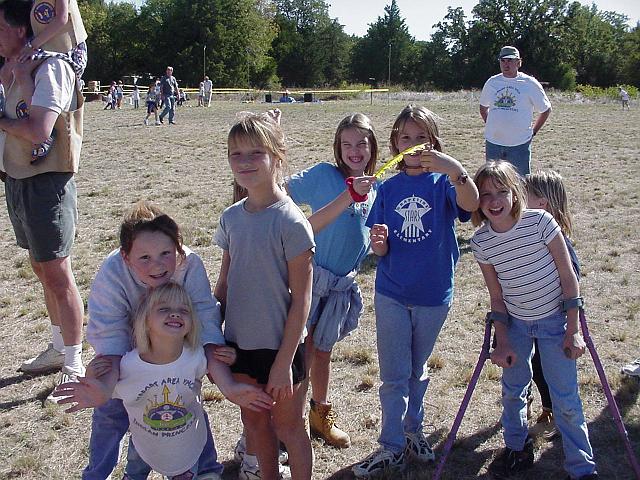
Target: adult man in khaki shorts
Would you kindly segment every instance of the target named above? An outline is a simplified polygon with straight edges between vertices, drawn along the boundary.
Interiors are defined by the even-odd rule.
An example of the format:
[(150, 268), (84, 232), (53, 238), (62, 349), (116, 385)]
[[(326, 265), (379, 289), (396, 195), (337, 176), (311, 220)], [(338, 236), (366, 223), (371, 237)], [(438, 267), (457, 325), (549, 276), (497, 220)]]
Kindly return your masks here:
[[(17, 59), (31, 35), (30, 18), (31, 1), (26, 0), (6, 0), (0, 4), (0, 55), (6, 60), (0, 75), (6, 81), (6, 101), (4, 117), (0, 118), (0, 147), (2, 176), (5, 182), (6, 203), (18, 246), (28, 250), (32, 267), (43, 287), (46, 306), (51, 320), (53, 341), (45, 351), (23, 363), (20, 369), (28, 373), (36, 374), (62, 369), (55, 384), (74, 380), (84, 373), (81, 356), (83, 306), (71, 267), (70, 254), (74, 238), (77, 219), (77, 198), (74, 174), (77, 170), (82, 139), (83, 101), (73, 69), (67, 61), (57, 58), (48, 58), (40, 62), (20, 64)], [(55, 128), (55, 141), (45, 159), (32, 157), (32, 146), (43, 142), (51, 136)], [(22, 98), (20, 86), (28, 81), (35, 81), (35, 91), (31, 98)], [(46, 400), (55, 402), (56, 397), (50, 397)]]

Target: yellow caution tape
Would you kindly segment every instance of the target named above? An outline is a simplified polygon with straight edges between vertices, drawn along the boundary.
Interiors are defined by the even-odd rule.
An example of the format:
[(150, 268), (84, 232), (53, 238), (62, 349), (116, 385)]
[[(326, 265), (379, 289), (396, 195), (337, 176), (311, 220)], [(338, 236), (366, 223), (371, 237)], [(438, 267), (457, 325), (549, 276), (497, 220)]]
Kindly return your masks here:
[(401, 152), (385, 163), (374, 175), (377, 178), (381, 178), (385, 171), (394, 166), (398, 164), (402, 160), (405, 155), (410, 155), (428, 149), (428, 144), (424, 143), (409, 148)]

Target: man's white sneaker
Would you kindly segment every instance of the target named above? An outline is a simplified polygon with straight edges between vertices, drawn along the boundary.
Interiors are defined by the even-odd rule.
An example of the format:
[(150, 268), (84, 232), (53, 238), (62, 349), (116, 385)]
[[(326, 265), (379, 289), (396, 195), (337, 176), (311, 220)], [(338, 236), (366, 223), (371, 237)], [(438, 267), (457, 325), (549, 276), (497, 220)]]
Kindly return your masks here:
[[(234, 448), (234, 460), (237, 462), (242, 463), (246, 450), (246, 438), (243, 432), (239, 438)], [(280, 464), (285, 465), (288, 461), (288, 452), (281, 447), (279, 449), (279, 455), (278, 459)]]
[(621, 368), (621, 372), (627, 375), (636, 377), (640, 377), (640, 358), (638, 358), (631, 363), (626, 365)]
[(368, 478), (388, 470), (398, 472), (403, 471), (406, 466), (405, 463), (405, 455), (404, 451), (400, 453), (396, 454), (389, 450), (381, 448), (368, 456), (361, 462), (352, 467), (352, 471), (357, 478)]
[(47, 372), (59, 370), (63, 367), (65, 355), (64, 352), (59, 352), (53, 348), (53, 344), (49, 342), (47, 349), (42, 352), (35, 357), (25, 361), (20, 367), (19, 370), (26, 373), (35, 374), (45, 373)]
[(64, 397), (53, 396), (53, 392), (55, 391), (58, 386), (64, 383), (74, 382), (78, 382), (78, 377), (85, 374), (84, 370), (79, 373), (74, 372), (68, 369), (68, 367), (63, 367), (62, 371), (56, 376), (55, 384), (52, 392), (46, 397), (45, 403), (54, 404), (58, 404)]
[[(238, 475), (238, 480), (259, 480), (262, 478), (260, 472), (259, 466), (256, 457), (245, 453), (242, 461)], [(282, 480), (291, 480), (291, 473), (289, 467), (279, 464), (279, 478)]]
[(435, 455), (429, 443), (421, 430), (415, 433), (405, 433), (406, 445), (406, 452), (419, 460), (423, 462), (431, 462), (435, 460)]

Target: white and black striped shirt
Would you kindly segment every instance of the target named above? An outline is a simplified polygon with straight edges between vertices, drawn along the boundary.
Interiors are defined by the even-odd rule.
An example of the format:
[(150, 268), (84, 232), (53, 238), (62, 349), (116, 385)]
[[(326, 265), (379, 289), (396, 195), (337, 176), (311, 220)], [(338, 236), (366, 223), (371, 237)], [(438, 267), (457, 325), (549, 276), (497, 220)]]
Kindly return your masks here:
[(499, 233), (492, 230), (488, 222), (476, 231), (471, 241), (472, 250), (477, 261), (494, 267), (501, 287), (505, 304), (509, 314), (519, 319), (532, 321), (542, 319), (558, 311), (563, 296), (558, 271), (547, 245), (562, 231), (550, 213), (543, 210), (525, 210), (516, 225), (507, 232)]

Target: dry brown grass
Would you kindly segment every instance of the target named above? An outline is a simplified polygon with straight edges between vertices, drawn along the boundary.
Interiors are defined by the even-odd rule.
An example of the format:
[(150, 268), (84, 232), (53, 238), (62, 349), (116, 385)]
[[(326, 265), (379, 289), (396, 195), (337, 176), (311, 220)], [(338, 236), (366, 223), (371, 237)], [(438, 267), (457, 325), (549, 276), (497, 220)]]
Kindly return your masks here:
[[(575, 104), (557, 99), (550, 121), (534, 142), (534, 167), (556, 168), (567, 180), (576, 226), (575, 241), (585, 276), (581, 284), (587, 303), (587, 312), (595, 342), (618, 399), (633, 444), (640, 443), (639, 383), (620, 378), (619, 366), (639, 356), (640, 334), (638, 329), (640, 268), (638, 230), (640, 215), (640, 141), (637, 135), (640, 111), (621, 112), (616, 105)], [(82, 166), (78, 177), (80, 224), (73, 259), (78, 284), (85, 302), (92, 279), (103, 257), (117, 245), (117, 229), (124, 210), (140, 198), (156, 201), (177, 219), (184, 231), (186, 244), (192, 246), (204, 259), (212, 281), (217, 276), (221, 253), (210, 240), (222, 209), (229, 203), (231, 178), (225, 157), (226, 133), (238, 110), (267, 110), (266, 104), (245, 105), (238, 102), (217, 102), (212, 109), (180, 108), (176, 126), (143, 127), (143, 110), (102, 111), (99, 104), (88, 104)], [(15, 371), (22, 361), (39, 351), (48, 341), (48, 323), (39, 286), (30, 269), (25, 253), (16, 246), (5, 208), (0, 209), (0, 244), (5, 255), (0, 260), (0, 303), (2, 358), (0, 362), (0, 479), (77, 478), (86, 463), (91, 412), (69, 415), (41, 404), (53, 383), (54, 375), (29, 377)], [(375, 272), (375, 262), (367, 262), (359, 280), (366, 303), (360, 329), (335, 349), (331, 394), (340, 416), (339, 425), (352, 434), (353, 446), (346, 450), (335, 450), (315, 440), (315, 479), (352, 479), (348, 467), (375, 449), (380, 417), (372, 290)], [(458, 269), (454, 305), (435, 349), (430, 388), (424, 401), (430, 441), (440, 448), (452, 422), (480, 348), (487, 294), (468, 246), (473, 227), (466, 225), (459, 227), (462, 254)], [(378, 129), (382, 151), (387, 152), (389, 129), (408, 97), (388, 104), (381, 97), (370, 107), (368, 99), (317, 104), (282, 105), (292, 172), (321, 161), (330, 161), (334, 127), (345, 114), (358, 110), (370, 115)], [(484, 477), (488, 463), (502, 443), (499, 424), (499, 370), (485, 369), (465, 418), (444, 477), (452, 480)], [(579, 363), (583, 401), (602, 479), (633, 479), (590, 359), (586, 355)], [(473, 171), (483, 160), (482, 124), (477, 111), (477, 97), (468, 93), (421, 101), (442, 117), (441, 125), (447, 151)], [(221, 458), (228, 466), (227, 478), (235, 478), (231, 452), (241, 429), (238, 409), (228, 402), (213, 401), (206, 404)], [(561, 444), (538, 444), (535, 469), (522, 479), (563, 478)], [(431, 479), (433, 467), (416, 465), (407, 470), (407, 479)], [(86, 345), (85, 359), (92, 357), (91, 348)]]

